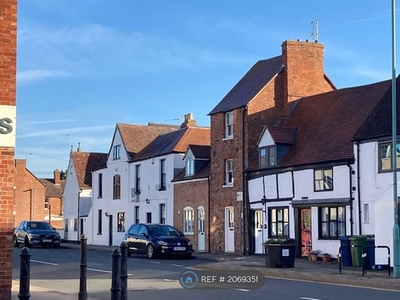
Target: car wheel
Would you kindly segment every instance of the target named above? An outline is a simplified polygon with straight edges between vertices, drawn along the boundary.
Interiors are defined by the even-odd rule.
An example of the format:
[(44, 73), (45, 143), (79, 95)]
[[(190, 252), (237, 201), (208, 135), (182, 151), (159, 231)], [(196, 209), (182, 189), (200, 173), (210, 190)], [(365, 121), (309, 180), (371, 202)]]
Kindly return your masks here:
[(60, 248), (60, 244), (54, 244), (54, 248)]
[(147, 252), (147, 256), (150, 260), (151, 259), (155, 257), (154, 249), (154, 246), (150, 244), (147, 247), (146, 254)]
[(25, 247), (31, 248), (32, 245), (31, 244), (29, 241), (28, 237), (25, 237), (24, 243)]
[(192, 257), (192, 253), (188, 254), (187, 254), (183, 257), (186, 259), (190, 259)]
[(16, 236), (14, 236), (14, 238), (13, 243), (14, 247), (19, 247), (20, 244), (19, 243)]
[(130, 257), (132, 254), (133, 253), (128, 250), (127, 252), (127, 256)]

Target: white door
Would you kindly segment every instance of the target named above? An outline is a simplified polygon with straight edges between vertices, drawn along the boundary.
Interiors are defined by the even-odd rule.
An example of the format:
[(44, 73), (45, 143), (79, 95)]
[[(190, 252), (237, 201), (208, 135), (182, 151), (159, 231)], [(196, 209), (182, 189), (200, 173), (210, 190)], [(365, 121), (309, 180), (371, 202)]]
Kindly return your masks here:
[(264, 249), (263, 242), (264, 242), (263, 231), (264, 224), (263, 219), (263, 214), (262, 210), (256, 210), (254, 211), (255, 215), (255, 220), (254, 218), (255, 225), (254, 223), (255, 229), (255, 253), (260, 254), (264, 253)]
[(198, 218), (198, 245), (197, 250), (201, 252), (205, 251), (205, 230), (204, 226), (205, 216), (205, 211), (203, 206), (199, 206), (197, 210)]
[(232, 207), (226, 207), (225, 210), (225, 252), (234, 252), (234, 208)]

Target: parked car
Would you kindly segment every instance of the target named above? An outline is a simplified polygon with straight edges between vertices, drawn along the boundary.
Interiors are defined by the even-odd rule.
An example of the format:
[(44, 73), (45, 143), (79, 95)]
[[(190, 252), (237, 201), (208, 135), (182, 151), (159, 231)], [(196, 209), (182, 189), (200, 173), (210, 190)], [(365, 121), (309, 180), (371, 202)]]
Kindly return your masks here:
[(173, 226), (162, 224), (133, 224), (126, 232), (124, 236), (124, 241), (126, 241), (128, 245), (128, 257), (133, 253), (146, 254), (149, 259), (163, 255), (167, 256), (172, 255), (181, 256), (186, 258), (190, 258), (193, 252), (192, 244), (188, 238), (187, 238)]
[(19, 247), (20, 244), (24, 244), (26, 247), (31, 247), (37, 245), (44, 246), (52, 246), (56, 248), (59, 248), (61, 244), (61, 237), (54, 227), (51, 226), (48, 222), (44, 221), (22, 221), (18, 227), (14, 229), (13, 242), (15, 247)]

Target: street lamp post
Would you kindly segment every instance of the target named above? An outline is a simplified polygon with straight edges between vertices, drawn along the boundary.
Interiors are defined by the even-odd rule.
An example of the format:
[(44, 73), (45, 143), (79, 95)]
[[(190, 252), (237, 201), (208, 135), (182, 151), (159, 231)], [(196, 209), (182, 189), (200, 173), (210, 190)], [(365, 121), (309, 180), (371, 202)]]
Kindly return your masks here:
[(398, 210), (397, 187), (397, 115), (396, 82), (396, 12), (395, 7), (396, 1), (392, 0), (392, 156), (393, 186), (393, 201), (394, 213), (393, 236), (393, 276), (396, 278), (400, 278), (400, 267), (399, 248), (399, 244), (400, 240), (399, 237)]

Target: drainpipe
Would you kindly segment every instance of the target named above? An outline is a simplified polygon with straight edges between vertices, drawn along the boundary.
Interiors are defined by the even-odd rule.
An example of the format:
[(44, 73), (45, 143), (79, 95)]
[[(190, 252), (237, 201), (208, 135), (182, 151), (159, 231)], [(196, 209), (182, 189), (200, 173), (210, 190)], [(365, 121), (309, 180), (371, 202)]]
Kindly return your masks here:
[[(249, 214), (248, 210), (248, 206), (246, 202), (248, 201), (248, 197), (246, 197), (247, 192), (246, 191), (246, 176), (244, 171), (245, 167), (245, 163), (247, 150), (247, 146), (245, 136), (245, 115), (247, 111), (247, 105), (243, 108), (242, 115), (242, 148), (243, 146), (242, 153), (242, 201), (241, 206), (242, 204), (241, 221), (241, 228), (243, 231), (243, 236), (240, 231), (240, 238), (242, 242), (242, 246), (240, 250), (241, 252), (241, 257), (244, 253), (245, 246), (245, 242), (247, 239), (247, 244), (250, 245), (249, 222), (245, 222), (248, 220), (247, 215)], [(245, 229), (247, 226), (247, 236), (245, 233)]]
[(348, 161), (347, 167), (348, 165), (349, 171), (349, 186), (350, 204), (350, 225), (351, 223), (350, 230), (350, 234), (353, 235), (353, 228), (354, 224), (353, 215), (353, 198), (354, 200), (353, 194), (352, 177), (352, 175), (353, 171), (350, 163)]
[(358, 193), (357, 191), (358, 203), (358, 207), (359, 207), (358, 211), (359, 231), (359, 235), (363, 234), (362, 233), (362, 229), (361, 224), (362, 224), (361, 219), (361, 198), (360, 179), (361, 181), (360, 172), (360, 144), (358, 140), (357, 142), (357, 187)]
[(208, 218), (208, 232), (207, 236), (208, 244), (208, 251), (210, 254), (211, 250), (211, 243), (210, 245), (211, 240), (210, 236), (211, 230), (211, 218), (210, 214), (211, 210), (210, 206), (211, 192), (210, 180), (210, 176), (209, 175), (207, 179), (208, 185), (208, 214), (207, 212)]

